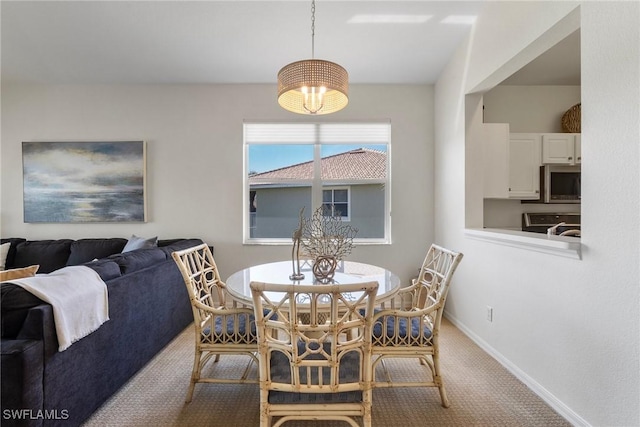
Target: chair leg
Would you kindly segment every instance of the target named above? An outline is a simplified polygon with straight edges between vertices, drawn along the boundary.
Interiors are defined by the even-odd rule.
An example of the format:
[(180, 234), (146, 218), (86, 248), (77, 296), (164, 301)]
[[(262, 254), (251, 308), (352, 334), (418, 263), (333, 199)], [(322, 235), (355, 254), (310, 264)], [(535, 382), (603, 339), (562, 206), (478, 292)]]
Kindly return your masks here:
[(364, 393), (368, 393), (368, 398), (369, 404), (366, 404), (364, 408), (363, 419), (363, 426), (366, 427), (372, 427), (372, 406), (371, 402), (372, 396), (372, 392), (373, 391), (369, 390), (364, 392)]
[(268, 409), (261, 403), (260, 418), (260, 427), (271, 427), (271, 416), (267, 413)]
[(444, 384), (441, 383), (439, 386), (439, 390), (441, 399), (442, 401), (442, 405), (444, 408), (448, 408), (450, 407), (450, 403), (448, 399), (444, 385)]
[(193, 395), (196, 382), (200, 379), (201, 361), (201, 352), (196, 349), (190, 383), (185, 402), (189, 404), (192, 400)]
[(393, 382), (391, 376), (391, 375), (386, 365), (386, 361), (385, 359), (381, 359), (380, 362), (380, 364), (383, 370), (387, 383), (391, 383)]
[(440, 372), (440, 366), (438, 352), (436, 351), (433, 357), (434, 382), (438, 386), (443, 407), (448, 408), (450, 405), (446, 392), (445, 388)]

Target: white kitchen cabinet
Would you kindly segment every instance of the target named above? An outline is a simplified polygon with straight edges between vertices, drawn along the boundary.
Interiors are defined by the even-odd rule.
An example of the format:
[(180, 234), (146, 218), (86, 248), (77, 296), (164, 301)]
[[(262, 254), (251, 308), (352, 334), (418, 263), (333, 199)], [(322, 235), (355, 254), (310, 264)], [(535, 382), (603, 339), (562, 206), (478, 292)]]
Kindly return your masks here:
[(507, 199), (509, 196), (509, 187), (508, 183), (509, 177), (509, 125), (498, 123), (487, 123), (482, 125), (482, 132), (481, 139), (483, 147), (483, 154), (484, 180), (483, 184), (484, 192), (484, 198), (499, 199)]
[(573, 165), (581, 163), (581, 147), (580, 134), (556, 133), (551, 133), (547, 134), (542, 134), (542, 164), (552, 164)]
[(512, 133), (509, 139), (509, 187), (508, 191), (510, 199), (530, 200), (540, 198), (540, 177), (541, 155), (541, 139), (540, 134), (530, 133)]
[(517, 134), (509, 134), (509, 124), (500, 124), (488, 123), (483, 125), (484, 167), (484, 198), (491, 199), (512, 199), (525, 200), (538, 199), (540, 195), (540, 184), (541, 138), (540, 134), (529, 133)]

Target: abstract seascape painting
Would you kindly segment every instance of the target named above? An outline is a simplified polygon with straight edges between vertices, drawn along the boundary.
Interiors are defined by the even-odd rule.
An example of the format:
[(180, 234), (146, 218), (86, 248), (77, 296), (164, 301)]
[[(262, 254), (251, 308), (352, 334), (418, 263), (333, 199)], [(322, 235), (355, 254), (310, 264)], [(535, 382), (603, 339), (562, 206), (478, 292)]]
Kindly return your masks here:
[(23, 167), (24, 223), (78, 223), (101, 222), (142, 222), (146, 221), (145, 186), (146, 162), (145, 141), (124, 141), (120, 142), (23, 142)]

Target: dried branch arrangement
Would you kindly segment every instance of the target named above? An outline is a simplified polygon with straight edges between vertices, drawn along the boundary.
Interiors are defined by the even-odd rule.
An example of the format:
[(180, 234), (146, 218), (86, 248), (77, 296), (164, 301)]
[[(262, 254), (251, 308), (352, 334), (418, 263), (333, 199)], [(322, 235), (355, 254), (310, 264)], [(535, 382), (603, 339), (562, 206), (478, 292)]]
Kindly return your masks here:
[(337, 260), (341, 260), (352, 252), (353, 244), (353, 240), (359, 230), (343, 223), (339, 216), (329, 216), (325, 215), (325, 208), (322, 206), (315, 210), (311, 218), (305, 220), (303, 228), (301, 243), (304, 255), (314, 259), (321, 257), (333, 257)]

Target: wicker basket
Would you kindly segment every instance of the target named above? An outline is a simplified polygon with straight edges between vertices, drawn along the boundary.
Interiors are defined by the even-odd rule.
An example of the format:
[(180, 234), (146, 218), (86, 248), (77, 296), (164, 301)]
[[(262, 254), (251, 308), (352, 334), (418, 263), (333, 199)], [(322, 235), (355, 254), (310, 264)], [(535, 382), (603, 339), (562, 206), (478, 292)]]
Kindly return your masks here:
[(578, 103), (565, 112), (562, 118), (562, 126), (563, 132), (568, 133), (581, 133), (581, 103)]

